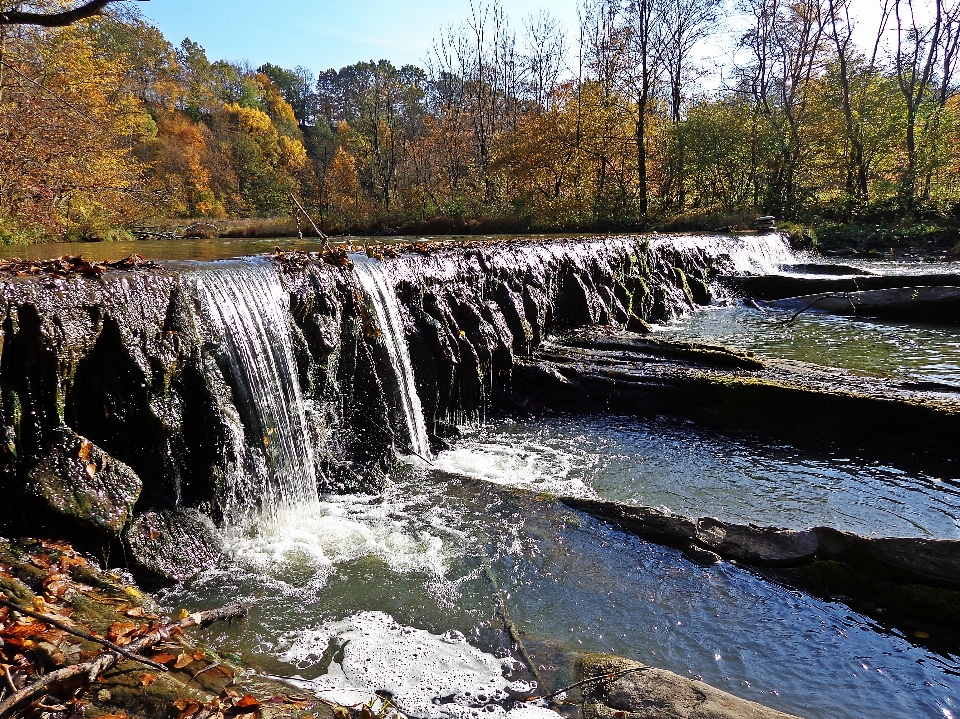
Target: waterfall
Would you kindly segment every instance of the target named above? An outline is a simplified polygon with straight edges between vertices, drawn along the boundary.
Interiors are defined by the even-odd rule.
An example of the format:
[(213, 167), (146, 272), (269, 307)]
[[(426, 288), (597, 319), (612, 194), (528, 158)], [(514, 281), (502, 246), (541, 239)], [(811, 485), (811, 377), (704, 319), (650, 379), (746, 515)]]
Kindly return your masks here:
[(235, 424), (234, 453), (243, 463), (229, 480), (226, 514), (234, 522), (249, 518), (250, 508), (261, 505), (261, 519), (268, 520), (282, 510), (318, 501), (312, 446), (309, 439), (306, 407), (300, 388), (290, 328), (289, 299), (272, 265), (235, 262), (206, 268), (194, 276), (201, 316), (211, 336), (223, 348), (232, 380), (234, 403), (242, 421), (242, 429)]
[(737, 274), (775, 274), (780, 271), (782, 265), (795, 263), (797, 259), (784, 236), (777, 233), (770, 233), (761, 235), (736, 237), (731, 239), (729, 255)]
[(397, 296), (383, 266), (378, 261), (361, 256), (354, 257), (356, 275), (369, 300), (381, 332), (381, 339), (386, 350), (394, 373), (398, 392), (399, 409), (402, 416), (409, 445), (403, 449), (423, 457), (430, 457), (430, 448), (422, 406), (415, 385), (411, 361)]

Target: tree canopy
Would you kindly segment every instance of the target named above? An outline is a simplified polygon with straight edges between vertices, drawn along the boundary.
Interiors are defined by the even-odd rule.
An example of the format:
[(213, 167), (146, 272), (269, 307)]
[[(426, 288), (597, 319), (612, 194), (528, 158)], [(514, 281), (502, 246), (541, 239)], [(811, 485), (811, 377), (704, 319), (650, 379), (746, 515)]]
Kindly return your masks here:
[[(500, 4), (476, 5), (468, 23), (438, 35), (424, 68), (374, 59), (319, 72), (267, 64), (257, 67), (208, 58), (203, 46), (187, 38), (176, 46), (134, 12), (107, 12), (64, 27), (20, 23), (6, 28), (0, 67), (0, 236), (86, 236), (151, 215), (182, 217), (276, 217), (289, 213), (289, 192), (295, 192), (330, 230), (359, 231), (382, 227), (592, 229), (632, 229), (691, 215), (736, 213), (844, 220), (928, 212), (960, 218), (960, 103), (956, 68), (960, 47), (960, 0), (929, 0), (931, 12), (920, 17), (910, 0), (881, 0), (882, 24), (875, 36), (856, 35), (849, 0), (741, 0), (737, 35), (726, 35), (731, 58), (718, 84), (704, 84), (704, 42), (722, 43), (719, 0), (584, 0), (578, 36), (567, 38), (549, 14), (538, 14), (515, 30)], [(62, 5), (37, 3), (33, 9), (54, 14)], [(68, 12), (101, 10), (88, 3)]]

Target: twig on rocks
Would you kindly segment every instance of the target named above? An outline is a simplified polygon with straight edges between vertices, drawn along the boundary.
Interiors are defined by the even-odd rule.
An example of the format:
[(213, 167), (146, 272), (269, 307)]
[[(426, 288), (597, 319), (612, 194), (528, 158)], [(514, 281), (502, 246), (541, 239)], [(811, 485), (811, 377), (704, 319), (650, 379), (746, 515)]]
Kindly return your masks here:
[[(103, 653), (89, 661), (56, 670), (41, 677), (35, 682), (16, 692), (0, 704), (0, 719), (10, 716), (16, 707), (41, 695), (58, 682), (85, 675), (90, 683), (94, 682), (101, 674), (120, 663), (126, 656), (114, 650)], [(238, 604), (218, 609), (190, 614), (180, 621), (168, 626), (158, 628), (140, 637), (129, 645), (129, 651), (134, 653), (154, 646), (170, 638), (171, 633), (196, 626), (205, 627), (217, 621), (227, 621), (245, 616), (247, 612), (246, 608)]]
[(538, 696), (529, 698), (524, 701), (530, 702), (551, 699), (580, 686), (594, 681), (598, 681), (620, 677), (630, 673), (636, 673), (650, 670), (652, 667), (643, 666), (641, 667), (635, 667), (615, 672), (608, 674), (589, 678), (581, 680), (570, 685), (545, 696)]
[(52, 617), (33, 611), (13, 602), (7, 600), (0, 597), (0, 606), (5, 606), (10, 609), (34, 618), (63, 631), (83, 639), (103, 645), (131, 660), (144, 664), (161, 671), (168, 671), (167, 667), (140, 656), (136, 655), (112, 642), (80, 630), (75, 629)]
[(5, 679), (11, 691), (15, 693), (18, 689), (13, 679), (9, 669), (9, 665), (3, 665)]

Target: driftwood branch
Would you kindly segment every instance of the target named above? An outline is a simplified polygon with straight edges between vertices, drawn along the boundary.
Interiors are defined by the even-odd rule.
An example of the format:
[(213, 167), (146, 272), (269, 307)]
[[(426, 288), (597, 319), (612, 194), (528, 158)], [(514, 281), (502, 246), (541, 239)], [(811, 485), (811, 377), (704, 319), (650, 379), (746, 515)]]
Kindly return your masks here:
[(35, 13), (12, 10), (0, 12), (0, 26), (7, 25), (34, 25), (46, 27), (58, 27), (65, 26), (101, 13), (107, 5), (121, 0), (90, 0), (71, 10), (51, 13)]
[(651, 668), (647, 666), (629, 668), (604, 675), (587, 678), (574, 683), (545, 696), (536, 696), (525, 700), (529, 702), (551, 699), (573, 689), (592, 682), (618, 678), (627, 674), (647, 671)]
[(326, 249), (331, 249), (328, 236), (322, 232), (293, 193), (288, 193), (295, 206), (295, 214), (298, 209), (310, 223), (319, 238), (324, 240)]
[[(101, 654), (89, 661), (59, 669), (42, 676), (35, 682), (14, 693), (0, 704), (0, 719), (10, 716), (13, 710), (23, 703), (40, 696), (57, 683), (79, 676), (86, 676), (88, 681), (92, 683), (104, 672), (120, 663), (125, 657), (115, 649)], [(196, 626), (205, 627), (217, 621), (227, 621), (245, 616), (247, 612), (246, 608), (238, 604), (214, 610), (192, 614), (180, 621), (168, 626), (158, 628), (140, 637), (127, 647), (130, 652), (139, 652), (169, 639), (172, 632)]]
[(161, 671), (169, 671), (164, 666), (132, 653), (110, 641), (74, 628), (50, 616), (35, 612), (16, 603), (7, 600), (0, 597), (0, 606), (5, 606), (12, 610), (39, 620), (44, 623), (80, 638), (100, 644), (122, 655), (128, 659), (144, 664)]

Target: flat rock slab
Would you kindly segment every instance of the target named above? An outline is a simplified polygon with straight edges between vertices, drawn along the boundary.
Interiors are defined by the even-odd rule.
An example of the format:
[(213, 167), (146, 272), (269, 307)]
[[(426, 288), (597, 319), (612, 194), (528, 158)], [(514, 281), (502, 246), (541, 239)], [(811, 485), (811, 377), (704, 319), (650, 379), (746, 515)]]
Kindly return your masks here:
[[(795, 719), (799, 718), (735, 696), (712, 687), (701, 681), (692, 680), (668, 671), (654, 668), (616, 656), (593, 654), (580, 658), (579, 666), (582, 678), (614, 676), (586, 686), (592, 688), (583, 692), (583, 719)], [(638, 670), (617, 676), (615, 674), (629, 670)]]
[(843, 316), (860, 316), (921, 321), (936, 321), (954, 324), (960, 323), (960, 287), (950, 286), (919, 286), (851, 292), (833, 292), (787, 298), (773, 303), (776, 307), (799, 312), (822, 312)]
[(548, 406), (567, 411), (591, 407), (623, 411), (645, 416), (662, 415), (684, 417), (721, 430), (745, 430), (792, 443), (808, 438), (877, 449), (888, 455), (916, 457), (918, 452), (927, 452), (932, 459), (957, 459), (956, 437), (960, 436), (960, 400), (955, 393), (916, 389), (917, 385), (854, 374), (845, 370), (794, 361), (755, 358), (717, 346), (701, 347), (690, 343), (656, 342), (632, 333), (612, 330), (578, 334), (574, 339), (552, 343), (518, 361), (513, 370), (514, 400), (519, 404)]
[(726, 276), (721, 278), (724, 284), (753, 299), (769, 301), (805, 295), (833, 292), (849, 292), (910, 287), (960, 286), (960, 274), (945, 274), (907, 275), (867, 275), (832, 277), (784, 275)]

